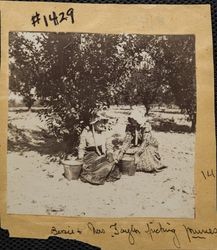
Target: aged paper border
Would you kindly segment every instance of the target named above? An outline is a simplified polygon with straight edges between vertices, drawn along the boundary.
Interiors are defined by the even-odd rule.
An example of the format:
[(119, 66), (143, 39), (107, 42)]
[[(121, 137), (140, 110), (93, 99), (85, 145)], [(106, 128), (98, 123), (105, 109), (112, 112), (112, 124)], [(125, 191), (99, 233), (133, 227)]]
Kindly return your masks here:
[[(82, 230), (83, 234), (64, 234), (59, 236), (80, 240), (107, 249), (133, 249), (176, 249), (177, 247), (174, 243), (174, 236), (171, 232), (155, 235), (153, 241), (148, 234), (135, 235), (135, 244), (130, 244), (126, 234), (113, 235), (110, 225), (117, 223), (120, 227), (131, 228), (132, 225), (142, 231), (146, 223), (152, 222), (157, 224), (168, 225), (175, 230), (178, 236), (181, 249), (217, 249), (217, 238), (216, 187), (214, 178), (205, 179), (200, 171), (209, 171), (213, 169), (216, 173), (215, 147), (214, 100), (213, 54), (212, 47), (210, 5), (147, 5), (95, 4), (54, 3), (20, 2), (0, 2), (1, 18), (1, 53), (0, 98), (0, 197), (0, 209), (2, 227), (9, 229), (11, 236), (24, 237), (46, 238), (51, 235), (52, 227), (63, 229), (73, 228)], [(6, 215), (7, 157), (7, 142), (8, 82), (8, 31), (38, 31), (108, 33), (165, 34), (195, 34), (196, 40), (196, 69), (197, 91), (197, 121), (195, 165), (196, 215), (195, 219), (132, 218), (91, 218), (46, 216)], [(75, 21), (73, 25), (67, 22), (57, 26), (46, 27), (41, 24), (36, 27), (31, 26), (31, 17), (36, 11), (45, 14), (49, 14), (54, 10), (58, 12), (67, 10), (69, 6), (75, 9)], [(203, 230), (201, 234), (205, 239), (190, 239), (185, 227), (197, 230)], [(88, 221), (95, 224), (97, 228), (105, 229), (106, 233), (94, 234), (87, 226)], [(203, 233), (207, 229), (211, 229), (210, 233)]]

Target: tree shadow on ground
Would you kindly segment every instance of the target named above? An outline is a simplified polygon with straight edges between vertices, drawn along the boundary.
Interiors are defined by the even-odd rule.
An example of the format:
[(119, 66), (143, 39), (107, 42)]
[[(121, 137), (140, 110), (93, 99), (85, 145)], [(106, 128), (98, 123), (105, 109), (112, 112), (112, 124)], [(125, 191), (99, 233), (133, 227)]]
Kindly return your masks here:
[[(49, 134), (47, 130), (40, 128), (36, 130), (31, 130), (22, 128), (18, 128), (10, 123), (9, 122), (8, 129), (8, 152), (18, 152), (20, 153), (32, 151), (37, 152), (41, 155), (46, 155), (54, 158), (57, 156), (64, 157), (64, 152), (65, 154), (67, 148), (67, 144), (63, 142), (58, 142), (55, 136), (51, 134)], [(191, 128), (187, 125), (181, 125), (176, 123), (170, 119), (154, 118), (151, 122), (153, 130), (156, 131), (164, 132), (187, 133), (191, 133)], [(113, 135), (113, 145), (115, 149), (118, 149), (121, 145), (123, 143), (119, 135)]]
[(178, 124), (174, 121), (171, 119), (154, 118), (151, 124), (152, 124), (152, 129), (156, 131), (165, 132), (185, 133), (191, 133), (191, 127), (187, 125), (183, 124)]
[(8, 139), (8, 151), (11, 152), (18, 152), (23, 153), (21, 152), (35, 151), (42, 155), (51, 155), (53, 156), (59, 154), (64, 151), (64, 147), (63, 143), (57, 141), (57, 140), (54, 136), (50, 135), (47, 131), (43, 129), (37, 130), (33, 130), (17, 128), (17, 127), (9, 123), (8, 128), (8, 132), (9, 136)]
[(181, 110), (169, 110), (165, 108), (165, 109), (151, 110), (151, 113), (157, 113), (172, 114), (181, 114), (180, 111)]

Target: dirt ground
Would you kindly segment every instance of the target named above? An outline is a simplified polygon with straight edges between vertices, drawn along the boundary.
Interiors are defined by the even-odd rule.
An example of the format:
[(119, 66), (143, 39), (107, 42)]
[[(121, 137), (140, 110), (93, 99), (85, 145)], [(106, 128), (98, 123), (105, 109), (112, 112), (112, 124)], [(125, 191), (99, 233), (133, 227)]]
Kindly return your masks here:
[[(189, 125), (184, 116), (175, 112), (153, 112), (150, 117), (151, 121), (155, 121), (156, 127), (153, 132), (154, 136), (158, 139), (160, 146), (160, 152), (163, 164), (167, 166), (163, 171), (155, 174), (137, 172), (135, 176), (122, 176), (121, 179), (113, 183), (106, 183), (101, 186), (96, 186), (86, 183), (81, 182), (80, 180), (68, 181), (63, 176), (63, 166), (53, 159), (51, 156), (58, 152), (58, 147), (47, 132), (45, 123), (40, 120), (36, 112), (10, 111), (9, 116), (8, 145), (8, 159), (7, 170), (8, 174), (7, 203), (8, 213), (17, 214), (53, 215), (76, 216), (113, 217), (126, 217), (130, 216), (141, 217), (163, 217), (194, 218), (194, 144), (195, 134), (186, 132), (180, 133), (179, 129), (187, 129)], [(113, 129), (113, 133), (118, 132), (123, 135), (124, 129), (126, 123), (127, 111), (115, 109), (108, 112), (119, 119), (117, 124)], [(177, 126), (170, 126), (172, 120)]]

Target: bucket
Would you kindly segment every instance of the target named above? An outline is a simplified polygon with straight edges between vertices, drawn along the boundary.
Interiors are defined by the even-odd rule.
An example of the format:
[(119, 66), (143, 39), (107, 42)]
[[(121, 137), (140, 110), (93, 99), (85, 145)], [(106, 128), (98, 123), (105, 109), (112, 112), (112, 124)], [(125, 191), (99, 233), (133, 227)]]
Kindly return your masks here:
[(136, 170), (136, 166), (134, 162), (134, 157), (127, 155), (125, 155), (120, 162), (120, 169), (123, 175), (126, 175), (131, 176), (135, 175)]
[(66, 160), (62, 161), (62, 163), (64, 167), (64, 176), (66, 179), (70, 181), (71, 180), (77, 180), (79, 178), (83, 162), (80, 160)]

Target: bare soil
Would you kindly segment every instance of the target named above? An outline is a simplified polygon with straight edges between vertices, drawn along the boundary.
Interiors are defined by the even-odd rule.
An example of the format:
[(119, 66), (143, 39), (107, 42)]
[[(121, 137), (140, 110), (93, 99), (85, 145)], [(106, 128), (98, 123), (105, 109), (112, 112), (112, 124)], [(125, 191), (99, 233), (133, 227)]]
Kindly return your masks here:
[[(23, 214), (101, 217), (161, 217), (194, 218), (194, 145), (195, 133), (189, 133), (189, 123), (184, 115), (174, 112), (159, 111), (152, 112), (149, 119), (153, 121), (153, 134), (158, 139), (160, 146), (160, 152), (163, 164), (168, 167), (157, 174), (144, 173), (137, 172), (135, 176), (122, 176), (121, 179), (113, 183), (108, 182), (101, 186), (96, 186), (86, 183), (81, 182), (80, 180), (68, 181), (63, 176), (63, 167), (54, 157), (61, 149), (61, 143), (58, 143), (47, 131), (46, 124), (40, 120), (36, 112), (17, 111), (9, 111), (8, 148), (7, 181), (8, 185), (7, 192), (7, 211), (11, 214)], [(112, 133), (123, 136), (126, 122), (126, 117), (130, 110), (118, 109), (108, 110), (108, 114), (118, 119), (118, 123), (113, 126)]]

